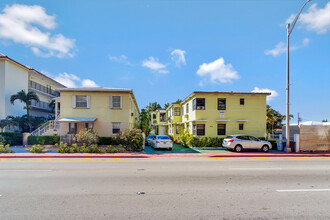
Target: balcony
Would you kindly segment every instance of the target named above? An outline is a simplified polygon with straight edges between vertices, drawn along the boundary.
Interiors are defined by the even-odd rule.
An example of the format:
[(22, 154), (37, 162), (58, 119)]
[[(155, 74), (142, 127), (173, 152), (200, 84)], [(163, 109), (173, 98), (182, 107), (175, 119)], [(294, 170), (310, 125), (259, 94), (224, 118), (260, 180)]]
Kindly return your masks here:
[(29, 83), (29, 91), (31, 91), (47, 96), (51, 98), (58, 97), (59, 95), (59, 93), (49, 87), (44, 86), (40, 84), (30, 80)]

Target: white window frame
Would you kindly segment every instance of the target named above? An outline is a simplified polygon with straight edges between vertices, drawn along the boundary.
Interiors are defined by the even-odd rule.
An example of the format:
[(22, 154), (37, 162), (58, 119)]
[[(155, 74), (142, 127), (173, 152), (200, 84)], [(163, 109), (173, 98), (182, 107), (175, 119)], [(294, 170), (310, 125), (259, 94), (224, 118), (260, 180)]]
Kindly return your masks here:
[[(73, 95), (72, 98), (72, 108), (84, 109), (89, 108), (90, 108), (90, 96), (88, 95)], [(77, 101), (76, 103), (77, 97), (78, 96), (86, 96), (87, 98), (87, 103), (86, 107), (77, 107)]]
[[(119, 122), (113, 122), (112, 125), (112, 134), (115, 135), (119, 134), (119, 133), (121, 130), (121, 123)], [(114, 124), (119, 124), (119, 129), (118, 133), (115, 133), (113, 132), (114, 128)]]
[[(110, 96), (110, 108), (113, 109), (122, 109), (122, 96), (116, 96), (118, 95), (114, 96)], [(120, 97), (120, 107), (114, 107), (113, 104), (113, 97)]]

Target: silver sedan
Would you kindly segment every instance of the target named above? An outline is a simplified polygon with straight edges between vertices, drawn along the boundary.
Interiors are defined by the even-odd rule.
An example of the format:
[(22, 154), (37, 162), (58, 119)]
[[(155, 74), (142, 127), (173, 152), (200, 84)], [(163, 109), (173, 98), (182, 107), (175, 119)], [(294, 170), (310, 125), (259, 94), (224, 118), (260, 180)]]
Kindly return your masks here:
[(227, 148), (228, 149), (233, 150), (237, 152), (241, 152), (244, 149), (255, 149), (260, 150), (264, 152), (268, 152), (272, 147), (271, 143), (270, 142), (261, 140), (253, 136), (247, 135), (233, 135), (226, 137), (223, 141), (223, 147)]

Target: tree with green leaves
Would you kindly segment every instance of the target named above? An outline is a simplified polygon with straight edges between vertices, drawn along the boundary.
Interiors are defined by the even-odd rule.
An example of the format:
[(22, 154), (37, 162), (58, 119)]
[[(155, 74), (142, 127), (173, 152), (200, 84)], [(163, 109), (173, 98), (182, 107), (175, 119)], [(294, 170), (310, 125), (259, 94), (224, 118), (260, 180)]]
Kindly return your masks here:
[(167, 109), (170, 105), (170, 103), (165, 103), (164, 105), (164, 109)]
[(151, 129), (150, 128), (150, 115), (148, 110), (146, 109), (142, 109), (140, 114), (139, 121), (139, 128), (145, 133), (146, 137), (149, 135)]
[(36, 93), (31, 91), (27, 93), (26, 94), (25, 90), (22, 90), (18, 92), (10, 97), (10, 101), (13, 105), (15, 101), (18, 100), (24, 103), (25, 103), (25, 105), (24, 109), (28, 110), (27, 111), (27, 114), (26, 114), (29, 119), (29, 111), (31, 108), (31, 101), (33, 100), (37, 102), (39, 102), (39, 98)]
[(154, 111), (158, 109), (161, 109), (161, 105), (156, 102), (151, 102), (153, 103), (149, 103), (149, 104), (146, 108), (149, 112)]
[(29, 119), (27, 115), (22, 115), (24, 116), (8, 116), (6, 119), (8, 124), (16, 126), (18, 128), (19, 132), (23, 132), (28, 131), (31, 126), (30, 120)]
[(9, 126), (8, 120), (4, 119), (2, 120), (0, 120), (0, 127), (2, 133), (4, 129), (8, 124)]
[[(282, 123), (286, 118), (286, 116), (281, 114), (281, 113), (274, 109), (270, 107), (272, 106), (267, 105), (267, 112), (266, 116), (267, 126), (267, 132), (269, 133), (273, 133), (274, 129), (281, 129), (283, 125), (283, 123)], [(293, 115), (290, 115), (290, 118), (293, 118)]]

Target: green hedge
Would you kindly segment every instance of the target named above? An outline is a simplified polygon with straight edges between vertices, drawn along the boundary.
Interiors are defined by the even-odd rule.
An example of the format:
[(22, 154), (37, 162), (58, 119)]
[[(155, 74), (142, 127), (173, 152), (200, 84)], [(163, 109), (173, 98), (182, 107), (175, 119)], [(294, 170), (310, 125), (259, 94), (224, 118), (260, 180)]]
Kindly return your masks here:
[(112, 137), (98, 137), (98, 145), (116, 145), (118, 144), (116, 139)]
[(52, 145), (59, 144), (60, 142), (60, 137), (58, 136), (29, 136), (28, 139), (28, 145)]
[(222, 147), (222, 143), (224, 138), (212, 137), (198, 137), (194, 136), (189, 142), (188, 145), (192, 147), (202, 148), (207, 147)]
[(1, 136), (5, 138), (5, 143), (13, 146), (14, 145), (22, 145), (23, 139), (23, 135), (21, 133), (11, 132), (4, 132), (0, 133)]

